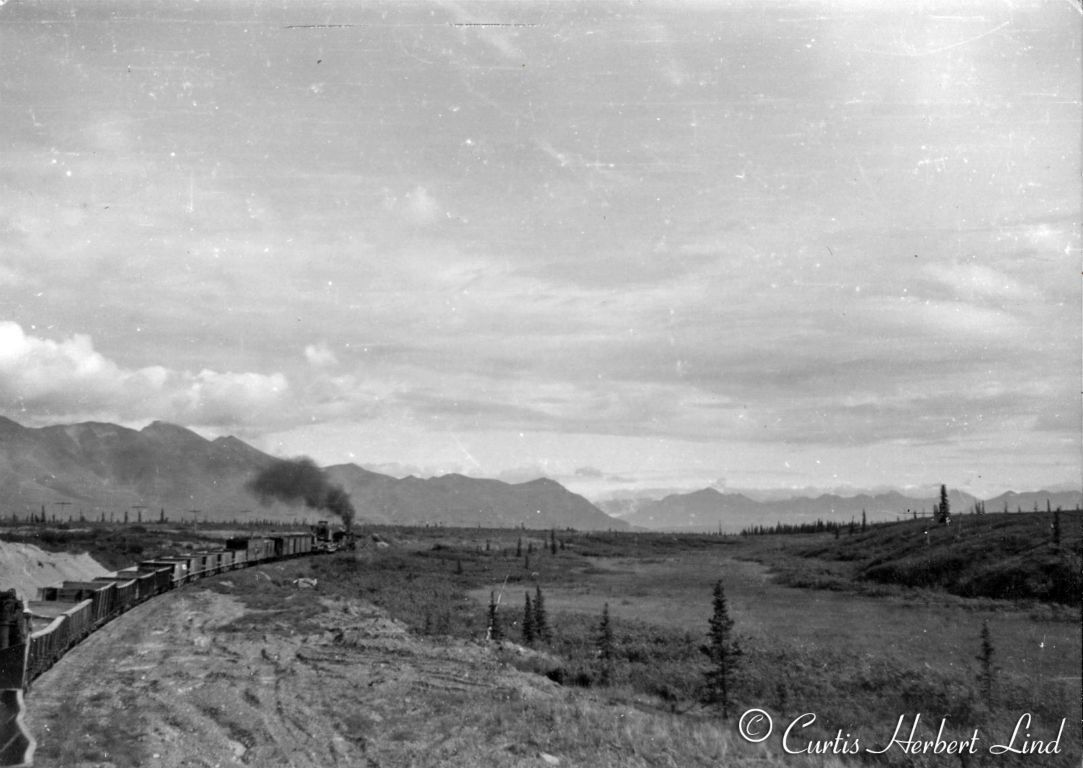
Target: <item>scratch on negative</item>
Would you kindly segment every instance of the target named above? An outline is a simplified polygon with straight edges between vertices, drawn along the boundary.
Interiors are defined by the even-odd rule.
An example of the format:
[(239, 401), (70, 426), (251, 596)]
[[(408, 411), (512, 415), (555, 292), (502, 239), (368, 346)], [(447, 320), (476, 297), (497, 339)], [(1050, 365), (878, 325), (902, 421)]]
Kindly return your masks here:
[(865, 49), (858, 49), (865, 53), (912, 58), (921, 57), (938, 54), (953, 49), (968, 45), (998, 32), (1002, 29), (1010, 25), (1011, 22), (1005, 21), (990, 30), (969, 38), (947, 45), (932, 49), (921, 51), (913, 50), (897, 53), (889, 51)]
[(538, 24), (530, 23), (503, 23), (490, 22), (486, 23), (453, 23), (452, 26), (459, 27), (536, 27)]
[(293, 25), (287, 25), (282, 28), (286, 29), (328, 29), (349, 28), (370, 26), (363, 24), (297, 24)]

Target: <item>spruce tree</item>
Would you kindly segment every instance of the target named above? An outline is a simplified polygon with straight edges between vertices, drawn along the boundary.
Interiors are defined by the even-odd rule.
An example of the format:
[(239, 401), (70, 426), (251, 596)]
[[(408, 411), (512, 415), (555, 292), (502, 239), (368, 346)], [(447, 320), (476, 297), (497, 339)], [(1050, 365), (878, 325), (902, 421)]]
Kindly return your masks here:
[(517, 558), (522, 556), (522, 537), (520, 536), (517, 541), (516, 554)]
[(558, 550), (555, 529), (551, 529), (550, 536), (550, 552), (552, 555), (556, 555)]
[(533, 608), (529, 593), (524, 593), (525, 599), (524, 611), (521, 628), (523, 643), (529, 646), (533, 645), (536, 637)]
[(940, 493), (940, 502), (937, 508), (937, 522), (943, 524), (950, 522), (950, 507), (946, 485), (941, 484)]
[(720, 706), (723, 719), (728, 719), (730, 712), (730, 697), (732, 678), (740, 650), (733, 636), (734, 621), (728, 616), (728, 609), (722, 581), (718, 580), (714, 588), (713, 599), (713, 613), (709, 622), (708, 643), (704, 650), (711, 662), (711, 666), (706, 675), (706, 692), (708, 703)]
[(545, 643), (549, 643), (552, 639), (552, 634), (548, 622), (543, 595), (540, 589), (540, 586), (536, 586), (536, 590), (533, 615), (534, 620), (533, 623), (535, 635), (537, 639)]
[(1061, 510), (1059, 506), (1053, 513), (1052, 532), (1052, 541), (1055, 546), (1060, 546), (1061, 542)]
[(866, 512), (863, 508), (862, 512), (861, 529), (862, 534), (867, 531), (867, 521)]
[(990, 633), (987, 621), (983, 621), (981, 633), (981, 651), (977, 659), (980, 663), (980, 668), (978, 679), (984, 701), (988, 707), (992, 709), (992, 691), (994, 671), (993, 660), (994, 650), (991, 641)]
[(599, 679), (601, 685), (609, 685), (611, 681), (614, 655), (614, 637), (609, 612), (608, 603), (605, 603), (601, 620), (598, 631), (597, 644), (598, 654), (601, 665)]
[(498, 609), (495, 592), (491, 590), (490, 597), (490, 602), (488, 612), (488, 639), (495, 642), (498, 642), (503, 639), (503, 633), (499, 618)]

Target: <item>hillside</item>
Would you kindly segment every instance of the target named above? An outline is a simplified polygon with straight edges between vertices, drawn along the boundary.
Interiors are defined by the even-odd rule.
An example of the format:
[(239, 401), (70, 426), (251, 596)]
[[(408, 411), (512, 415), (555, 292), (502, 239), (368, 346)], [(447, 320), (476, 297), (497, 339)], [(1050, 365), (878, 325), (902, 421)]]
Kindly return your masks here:
[(97, 518), (100, 514), (141, 514), (156, 519), (163, 508), (174, 520), (190, 514), (190, 510), (199, 510), (200, 519), (213, 519), (240, 513), (255, 506), (243, 482), (271, 458), (233, 437), (209, 441), (182, 427), (157, 421), (140, 430), (96, 422), (31, 429), (5, 419), (0, 428), (0, 514), (40, 512), (43, 507), (49, 515)]
[(80, 554), (49, 552), (33, 545), (15, 542), (0, 541), (0, 589), (14, 589), (19, 596), (25, 599), (36, 599), (40, 587), (58, 584), (66, 580), (87, 581), (106, 574), (108, 570), (86, 553)]
[(585, 530), (628, 530), (629, 524), (606, 515), (581, 496), (572, 493), (554, 481), (543, 478), (520, 484), (510, 484), (495, 480), (474, 478), (453, 474), (425, 479), (410, 477), (398, 479), (368, 471), (354, 465), (339, 465), (328, 468), (328, 475), (346, 490), (363, 516), (372, 522), (406, 524), (476, 525), (484, 527), (513, 527), (521, 525), (531, 528), (569, 527)]
[[(895, 492), (846, 496), (826, 494), (813, 498), (800, 498), (766, 501), (758, 501), (738, 493), (724, 493), (708, 488), (690, 493), (669, 495), (657, 501), (640, 501), (632, 512), (620, 518), (635, 526), (656, 530), (709, 532), (713, 531), (736, 532), (752, 526), (771, 526), (778, 522), (797, 524), (820, 520), (837, 522), (860, 521), (864, 512), (869, 522), (890, 521), (931, 513), (939, 498), (914, 498)], [(1076, 492), (1052, 492), (1041, 491), (1022, 494), (1008, 493), (985, 502), (988, 513), (1005, 509), (1031, 511), (1037, 504), (1040, 509), (1053, 508), (1073, 509), (1083, 501), (1083, 494)], [(952, 510), (957, 513), (970, 511), (978, 500), (973, 495), (949, 489), (949, 500)]]
[[(208, 440), (183, 427), (156, 421), (140, 430), (96, 422), (28, 429), (8, 419), (0, 418), (0, 516), (42, 514), (68, 519), (105, 517), (156, 520), (163, 512), (172, 520), (316, 519), (320, 514), (279, 503), (263, 507), (244, 486), (274, 458), (231, 436)], [(552, 480), (542, 479), (516, 485), (458, 475), (421, 479), (412, 477), (397, 479), (350, 464), (333, 467), (327, 473), (352, 496), (361, 522), (578, 528), (583, 530), (626, 529), (628, 525), (607, 516), (587, 501)]]
[[(845, 588), (844, 581), (941, 590), (965, 597), (985, 597), (1001, 599), (1034, 599), (1077, 606), (1083, 585), (1083, 512), (1047, 513), (1043, 511), (1018, 514), (994, 513), (956, 516), (948, 526), (917, 520), (870, 527), (867, 532), (822, 539), (818, 544), (802, 544), (796, 536), (793, 544), (780, 550), (786, 556), (773, 562), (784, 580), (794, 586), (819, 586), (832, 589)], [(1059, 518), (1059, 542), (1054, 534), (1054, 520)]]

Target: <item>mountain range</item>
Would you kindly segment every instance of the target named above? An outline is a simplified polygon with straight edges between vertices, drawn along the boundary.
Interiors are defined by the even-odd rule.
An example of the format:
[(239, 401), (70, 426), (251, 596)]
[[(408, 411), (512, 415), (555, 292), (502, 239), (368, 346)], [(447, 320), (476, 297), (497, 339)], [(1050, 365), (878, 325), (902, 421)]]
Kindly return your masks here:
[[(0, 416), (0, 516), (39, 514), (43, 511), (60, 519), (109, 517), (154, 520), (164, 513), (171, 520), (317, 519), (328, 514), (275, 502), (264, 507), (246, 488), (246, 483), (275, 459), (232, 436), (208, 440), (183, 427), (157, 421), (140, 430), (93, 422), (30, 429)], [(399, 479), (347, 464), (325, 468), (326, 476), (349, 493), (361, 523), (472, 525), (538, 528), (571, 527), (583, 530), (628, 529), (630, 524), (611, 518), (585, 499), (551, 480), (543, 479), (517, 484), (453, 475), (423, 479), (414, 477)]]
[[(940, 497), (910, 497), (896, 491), (848, 496), (832, 494), (779, 500), (754, 500), (740, 493), (723, 493), (711, 487), (689, 493), (674, 493), (658, 499), (619, 500), (615, 503), (603, 502), (599, 506), (634, 526), (657, 530), (734, 532), (752, 526), (772, 526), (779, 521), (785, 524), (815, 523), (818, 519), (828, 522), (860, 522), (864, 513), (868, 522), (889, 521), (906, 517), (932, 515)], [(1073, 509), (1083, 503), (1083, 494), (1077, 491), (1037, 492), (1022, 493), (1009, 492), (985, 501), (985, 508), (988, 513), (996, 512), (1053, 508)], [(950, 508), (955, 514), (971, 512), (979, 499), (967, 493), (949, 489), (948, 498)]]
[[(59, 519), (113, 517), (153, 520), (164, 514), (172, 520), (314, 520), (329, 515), (276, 502), (264, 507), (246, 488), (246, 483), (275, 459), (233, 436), (208, 440), (186, 428), (158, 421), (139, 430), (98, 422), (28, 428), (0, 416), (0, 517), (44, 512)], [(364, 469), (354, 463), (325, 467), (326, 476), (350, 495), (360, 523), (420, 524), (603, 530), (739, 531), (750, 526), (823, 521), (860, 521), (864, 512), (871, 523), (919, 514), (930, 514), (940, 499), (909, 496), (893, 491), (849, 495), (827, 494), (802, 498), (753, 498), (741, 493), (725, 493), (709, 488), (689, 493), (669, 493), (662, 498), (623, 498), (595, 504), (546, 477), (516, 484), (455, 474), (426, 478), (398, 478)], [(1009, 493), (985, 501), (988, 512), (1078, 507), (1083, 501), (1080, 491)], [(969, 512), (978, 499), (968, 494), (948, 489), (952, 512)]]

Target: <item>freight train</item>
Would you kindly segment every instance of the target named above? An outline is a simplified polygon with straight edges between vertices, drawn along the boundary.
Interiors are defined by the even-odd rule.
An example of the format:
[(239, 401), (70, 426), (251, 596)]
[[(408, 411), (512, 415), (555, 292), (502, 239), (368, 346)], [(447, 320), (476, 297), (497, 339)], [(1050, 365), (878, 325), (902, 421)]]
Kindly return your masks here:
[(0, 766), (29, 765), (34, 742), (22, 729), (20, 719), (23, 693), (29, 690), (31, 683), (69, 650), (98, 628), (147, 599), (205, 577), (263, 563), (329, 551), (318, 545), (318, 533), (282, 533), (261, 537), (237, 537), (226, 540), (224, 548), (155, 558), (89, 581), (66, 581), (59, 585), (40, 588), (37, 600), (23, 601), (14, 591), (0, 592)]

